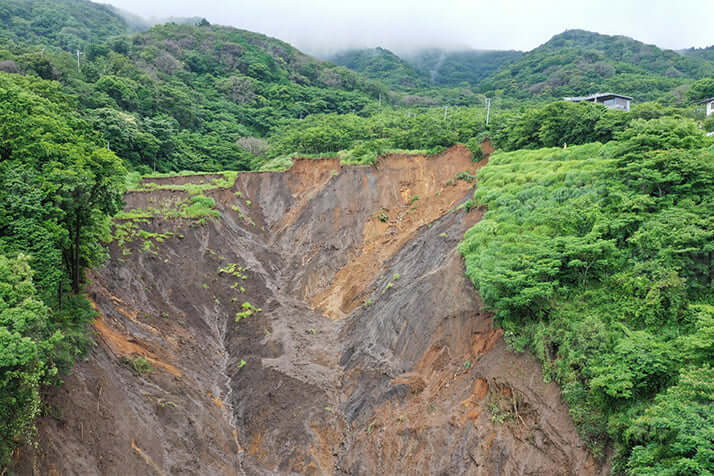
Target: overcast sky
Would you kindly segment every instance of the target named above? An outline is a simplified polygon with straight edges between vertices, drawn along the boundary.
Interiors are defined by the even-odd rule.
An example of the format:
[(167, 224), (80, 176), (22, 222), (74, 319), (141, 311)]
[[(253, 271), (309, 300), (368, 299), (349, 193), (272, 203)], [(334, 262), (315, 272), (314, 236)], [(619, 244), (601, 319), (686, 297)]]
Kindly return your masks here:
[(266, 34), (283, 40), (308, 53), (322, 55), (346, 48), (381, 46), (399, 52), (426, 46), (529, 50), (547, 41), (550, 37), (567, 29), (578, 28), (608, 34), (621, 34), (665, 48), (678, 49), (694, 46), (701, 47), (714, 45), (714, 0), (428, 0), (94, 0), (109, 3), (145, 17), (194, 16), (206, 17), (211, 23), (229, 25)]

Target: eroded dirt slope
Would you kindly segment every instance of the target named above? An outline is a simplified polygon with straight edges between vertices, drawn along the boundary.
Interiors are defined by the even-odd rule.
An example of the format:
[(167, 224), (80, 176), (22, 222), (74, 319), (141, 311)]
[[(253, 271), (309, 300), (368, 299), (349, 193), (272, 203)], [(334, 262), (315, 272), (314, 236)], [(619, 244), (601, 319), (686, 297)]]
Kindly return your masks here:
[[(435, 158), (395, 156), (381, 158), (377, 166), (341, 167), (337, 160), (300, 160), (286, 173), (240, 173), (233, 187), (203, 191), (216, 201), (220, 219), (167, 218), (167, 213), (131, 220), (134, 231), (128, 240), (112, 242), (110, 262), (91, 275), (90, 293), (99, 313), (93, 328), (97, 346), (50, 397), (50, 415), (41, 421), (39, 450), (25, 449), (16, 467), (19, 474), (215, 474), (238, 475), (287, 474), (365, 475), (380, 474), (524, 474), (585, 475), (602, 473), (580, 441), (554, 384), (545, 384), (537, 362), (529, 356), (510, 353), (466, 277), (457, 247), (466, 229), (479, 219), (482, 211), (457, 209), (472, 194), (474, 183), (456, 178), (460, 172), (476, 170), (468, 150), (458, 146)], [(220, 177), (196, 176), (153, 180), (155, 190), (126, 194), (127, 210), (177, 207), (189, 197), (181, 185), (202, 183)], [(152, 368), (144, 372), (143, 358)]]

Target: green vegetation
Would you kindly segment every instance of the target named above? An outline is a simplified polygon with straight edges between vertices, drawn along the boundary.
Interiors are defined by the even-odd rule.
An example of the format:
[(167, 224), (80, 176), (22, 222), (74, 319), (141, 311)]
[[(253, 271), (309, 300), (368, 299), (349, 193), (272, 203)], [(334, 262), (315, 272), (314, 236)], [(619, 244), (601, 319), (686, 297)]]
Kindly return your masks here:
[[(247, 170), (263, 164), (268, 145), (261, 137), (266, 136), (284, 120), (319, 113), (362, 113), (376, 103), (382, 93), (388, 103), (387, 89), (380, 84), (367, 81), (346, 69), (312, 59), (283, 42), (247, 31), (207, 25), (165, 25), (129, 36), (123, 19), (109, 8), (81, 0), (15, 2), (11, 0), (1, 0), (0, 20), (8, 22), (2, 32), (12, 38), (0, 51), (0, 70), (38, 76), (43, 79), (60, 81), (64, 92), (73, 97), (84, 119), (103, 136), (110, 149), (141, 173), (186, 170)], [(66, 33), (67, 40), (57, 41), (51, 36), (60, 31)], [(77, 69), (76, 48), (82, 49), (81, 70)], [(42, 17), (43, 26), (29, 16)]]
[(710, 366), (714, 351), (712, 281), (714, 277), (714, 151), (693, 122), (682, 119), (635, 120), (629, 128), (617, 134), (618, 142), (495, 154), (480, 172), (475, 201), (489, 208), (482, 221), (469, 230), (461, 247), (468, 273), (515, 349), (530, 348), (543, 363), (546, 377), (559, 383), (575, 423), (590, 446), (601, 455), (607, 441), (614, 441), (616, 448), (615, 470), (633, 474), (663, 474), (664, 468), (687, 468), (673, 474), (707, 474), (712, 468), (712, 436), (701, 429), (711, 427), (711, 417), (705, 409), (711, 402)]
[(236, 313), (235, 322), (239, 322), (243, 319), (247, 318), (257, 313), (262, 312), (262, 309), (256, 307), (249, 302), (244, 302), (241, 307), (242, 307), (243, 311)]
[(109, 6), (74, 0), (55, 0), (51, 2), (43, 0), (4, 0), (0, 6), (0, 40), (4, 45), (10, 42), (54, 46), (58, 46), (67, 51), (73, 51), (91, 44), (107, 41), (109, 38), (129, 32), (129, 27), (123, 18)]
[(0, 466), (4, 466), (13, 447), (32, 438), (32, 418), (40, 412), (39, 385), (57, 382), (52, 378), (58, 370), (66, 371), (76, 357), (84, 353), (88, 345), (86, 326), (94, 313), (81, 295), (85, 268), (102, 262), (106, 253), (100, 242), (108, 236), (109, 216), (120, 208), (126, 171), (118, 158), (102, 146), (89, 126), (75, 112), (72, 102), (56, 84), (29, 77), (0, 73), (0, 230), (0, 405), (0, 424), (3, 437), (0, 446)]
[(32, 280), (32, 273), (26, 256), (21, 254), (15, 259), (9, 259), (0, 254), (0, 434), (5, 435), (0, 441), (0, 464), (7, 462), (15, 440), (23, 441), (31, 437), (34, 429), (34, 419), (40, 412), (41, 407), (40, 394), (40, 384), (45, 383), (57, 373), (54, 357), (55, 348), (62, 337), (61, 331), (53, 332), (49, 319), (51, 312), (38, 296)]
[(128, 359), (131, 366), (136, 372), (142, 376), (151, 372), (155, 369), (153, 367), (150, 363), (146, 358), (140, 356), (133, 359)]

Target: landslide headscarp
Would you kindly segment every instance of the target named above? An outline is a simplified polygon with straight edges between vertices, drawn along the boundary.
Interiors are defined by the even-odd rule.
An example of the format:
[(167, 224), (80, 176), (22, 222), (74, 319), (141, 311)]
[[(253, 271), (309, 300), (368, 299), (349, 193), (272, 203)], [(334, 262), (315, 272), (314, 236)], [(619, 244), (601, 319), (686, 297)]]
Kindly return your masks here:
[[(220, 175), (151, 179), (144, 190), (126, 194), (126, 211), (137, 210), (122, 221), (125, 237), (110, 244), (111, 260), (91, 275), (90, 293), (99, 314), (94, 324), (95, 350), (50, 398), (50, 414), (40, 424), (40, 448), (20, 456), (19, 470), (47, 474), (544, 474), (596, 474), (600, 470), (582, 445), (553, 384), (544, 384), (538, 364), (530, 356), (510, 354), (464, 274), (463, 262), (456, 248), (465, 230), (478, 220), (481, 212), (457, 209), (473, 192), (474, 184), (456, 176), (479, 167), (465, 148), (455, 147), (437, 157), (387, 156), (373, 166), (341, 166), (338, 160), (298, 160), (288, 172), (241, 173), (229, 187), (209, 187)], [(219, 219), (177, 212), (197, 191), (214, 200)]]

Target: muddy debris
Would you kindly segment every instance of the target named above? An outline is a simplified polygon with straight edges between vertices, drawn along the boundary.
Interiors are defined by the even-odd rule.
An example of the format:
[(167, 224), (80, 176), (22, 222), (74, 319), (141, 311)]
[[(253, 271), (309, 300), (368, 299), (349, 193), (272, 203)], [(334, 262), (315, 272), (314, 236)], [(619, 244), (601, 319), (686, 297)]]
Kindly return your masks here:
[[(96, 347), (48, 397), (48, 411), (39, 424), (39, 446), (21, 451), (15, 468), (18, 474), (82, 475), (147, 474), (254, 475), (283, 474), (340, 475), (406, 474), (527, 475), (592, 475), (608, 473), (589, 454), (579, 438), (555, 383), (544, 383), (539, 364), (530, 355), (510, 353), (466, 275), (457, 247), (465, 232), (484, 212), (458, 207), (471, 197), (476, 184), (455, 178), (461, 171), (473, 172), (489, 160), (473, 163), (466, 147), (457, 146), (435, 157), (387, 156), (373, 166), (341, 166), (338, 160), (298, 160), (288, 172), (239, 173), (233, 188), (201, 191), (215, 200), (220, 217), (197, 220), (156, 215), (136, 222), (149, 238), (110, 244), (110, 261), (91, 273), (89, 293), (98, 313), (92, 332)], [(186, 200), (188, 191), (170, 185), (203, 184), (222, 177), (212, 175), (153, 179), (162, 188), (126, 194), (126, 210), (141, 210)]]

